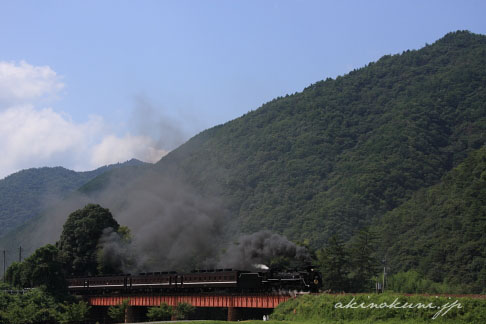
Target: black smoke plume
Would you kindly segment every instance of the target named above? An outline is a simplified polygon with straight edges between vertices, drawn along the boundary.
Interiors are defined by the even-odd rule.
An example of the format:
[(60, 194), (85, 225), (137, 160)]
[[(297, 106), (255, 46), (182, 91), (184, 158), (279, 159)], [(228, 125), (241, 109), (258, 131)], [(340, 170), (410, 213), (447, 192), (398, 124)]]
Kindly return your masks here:
[(109, 190), (102, 199), (109, 206), (115, 206), (113, 213), (120, 224), (128, 226), (132, 234), (132, 240), (129, 246), (125, 246), (129, 253), (122, 252), (118, 248), (125, 247), (117, 243), (116, 236), (111, 237), (112, 241), (105, 237), (105, 245), (112, 247), (114, 252), (120, 251), (119, 257), (130, 257), (124, 265), (132, 265), (123, 270), (134, 273), (140, 270), (147, 271), (165, 271), (170, 270), (187, 271), (196, 267), (216, 250), (222, 232), (223, 218), (224, 213), (217, 200), (202, 196), (189, 186), (171, 176), (163, 176), (154, 170), (149, 170), (143, 175), (130, 182), (130, 186), (120, 187), (119, 183)]
[(230, 245), (224, 254), (220, 257), (219, 266), (221, 267), (239, 269), (256, 269), (258, 264), (270, 265), (275, 258), (288, 258), (294, 261), (306, 262), (311, 258), (305, 248), (297, 245), (290, 241), (286, 237), (265, 230), (256, 233), (241, 236), (235, 244)]
[(133, 273), (143, 271), (143, 264), (135, 250), (130, 239), (121, 235), (113, 230), (114, 229), (110, 227), (104, 229), (101, 237), (98, 242), (98, 267), (100, 271), (105, 274), (120, 273)]

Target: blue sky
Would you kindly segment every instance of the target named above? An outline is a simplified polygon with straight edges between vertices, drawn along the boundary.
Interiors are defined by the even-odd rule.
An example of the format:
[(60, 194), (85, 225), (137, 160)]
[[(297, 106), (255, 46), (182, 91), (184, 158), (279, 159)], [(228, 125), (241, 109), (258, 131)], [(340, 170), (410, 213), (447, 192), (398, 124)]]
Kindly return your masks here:
[(8, 158), (0, 164), (0, 178), (23, 168), (60, 165), (78, 170), (84, 170), (134, 157), (148, 161), (155, 161), (188, 138), (207, 128), (235, 118), (278, 96), (294, 93), (319, 80), (344, 74), (388, 54), (399, 53), (407, 49), (417, 49), (436, 40), (451, 31), (466, 29), (476, 33), (486, 34), (486, 1), (203, 1), (2, 1), (0, 5), (0, 121), (0, 148)]

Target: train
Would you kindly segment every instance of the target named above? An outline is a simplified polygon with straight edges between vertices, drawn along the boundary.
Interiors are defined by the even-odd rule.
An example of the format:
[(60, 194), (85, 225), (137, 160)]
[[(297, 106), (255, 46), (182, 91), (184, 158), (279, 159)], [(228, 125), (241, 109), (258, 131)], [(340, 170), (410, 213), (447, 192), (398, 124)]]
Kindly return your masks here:
[(68, 278), (68, 291), (74, 294), (96, 294), (101, 293), (162, 292), (250, 292), (289, 291), (318, 292), (322, 285), (322, 276), (313, 266), (302, 270), (295, 270), (287, 271), (270, 269), (258, 271), (226, 269), (204, 270), (196, 270), (188, 273), (164, 272), (141, 273), (135, 275), (127, 274), (86, 277), (76, 277)]

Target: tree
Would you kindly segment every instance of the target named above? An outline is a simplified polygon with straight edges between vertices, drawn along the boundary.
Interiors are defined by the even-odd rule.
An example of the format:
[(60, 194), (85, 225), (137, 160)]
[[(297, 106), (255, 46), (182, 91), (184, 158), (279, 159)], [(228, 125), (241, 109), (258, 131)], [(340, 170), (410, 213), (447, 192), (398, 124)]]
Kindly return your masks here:
[(62, 259), (65, 264), (65, 268), (68, 273), (74, 275), (93, 275), (97, 274), (97, 254), (98, 242), (102, 234), (104, 229), (111, 227), (115, 231), (119, 230), (119, 225), (108, 209), (103, 208), (99, 205), (89, 204), (82, 208), (70, 214), (64, 226), (58, 245)]
[(149, 308), (147, 313), (147, 317), (150, 321), (165, 320), (169, 320), (173, 312), (172, 307), (168, 305), (165, 303), (160, 303), (162, 304), (158, 307), (153, 307)]
[(20, 262), (14, 262), (7, 268), (5, 276), (5, 281), (11, 285), (11, 286), (16, 288), (20, 288), (23, 286), (22, 283), (21, 277), (22, 271), (22, 263)]
[(328, 289), (334, 292), (348, 291), (349, 286), (349, 281), (348, 277), (350, 264), (349, 261), (349, 254), (345, 247), (344, 243), (335, 235), (334, 235), (329, 239), (328, 246), (322, 249), (317, 252), (317, 257), (322, 275), (323, 285), (323, 289)]
[(24, 262), (31, 271), (30, 279), (33, 287), (45, 285), (50, 292), (60, 292), (66, 290), (66, 283), (64, 277), (65, 277), (62, 264), (59, 257), (59, 251), (54, 245), (49, 244), (36, 250), (33, 255), (26, 259)]
[(33, 289), (26, 293), (14, 295), (9, 298), (5, 304), (0, 300), (0, 317), (1, 323), (22, 324), (34, 324), (57, 323), (60, 316), (60, 314), (57, 309), (58, 305), (53, 297), (47, 293), (39, 289)]
[(78, 303), (66, 304), (61, 304), (61, 308), (65, 311), (60, 315), (60, 324), (67, 324), (82, 323), (86, 321), (88, 316), (89, 311), (91, 307), (89, 306), (87, 302), (79, 301)]
[(22, 262), (14, 262), (8, 269), (6, 275), (6, 281), (15, 287), (24, 288), (43, 287), (49, 292), (58, 297), (66, 293), (66, 288), (65, 275), (61, 261), (60, 263), (59, 251), (56, 247), (50, 244), (48, 244), (38, 249), (29, 257)]
[(350, 275), (352, 282), (352, 288), (353, 292), (370, 291), (373, 287), (372, 279), (378, 274), (378, 266), (379, 264), (375, 252), (378, 239), (376, 233), (366, 228), (361, 230), (360, 230), (350, 243), (350, 250), (352, 271)]

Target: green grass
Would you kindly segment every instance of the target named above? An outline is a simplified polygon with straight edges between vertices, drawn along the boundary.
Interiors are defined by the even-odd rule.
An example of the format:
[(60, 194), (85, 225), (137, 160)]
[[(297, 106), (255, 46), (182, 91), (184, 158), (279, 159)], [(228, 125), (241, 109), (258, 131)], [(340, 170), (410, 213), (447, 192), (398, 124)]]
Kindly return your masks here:
[[(293, 321), (286, 320), (280, 321), (274, 320), (263, 322), (265, 321), (258, 320), (240, 321), (241, 323), (250, 324), (376, 324), (416, 324), (435, 323), (434, 321), (427, 320), (407, 319), (396, 319), (378, 320), (378, 321), (370, 319), (366, 320), (331, 320), (323, 319), (321, 320)], [(184, 324), (229, 324), (233, 322), (209, 320), (207, 321), (198, 321), (178, 322)], [(454, 324), (458, 321), (451, 319), (441, 320), (441, 321), (436, 323), (446, 324)], [(152, 322), (155, 324), (160, 322)]]
[[(302, 296), (288, 301), (279, 305), (271, 316), (272, 320), (290, 321), (294, 323), (302, 322), (321, 323), (437, 323), (486, 323), (486, 300), (482, 299), (438, 297), (434, 296), (406, 296), (402, 294), (365, 294), (353, 296), (349, 295), (323, 295)], [(460, 304), (461, 308), (454, 307), (444, 314), (433, 319), (434, 315), (440, 310), (428, 308), (394, 308), (390, 307), (376, 308), (363, 308), (359, 307), (349, 308), (336, 308), (338, 304), (345, 306), (354, 301), (358, 305), (362, 304), (366, 306), (373, 304), (378, 305), (391, 304), (397, 299), (400, 305), (408, 304), (417, 305), (430, 305), (438, 307), (457, 302)]]

